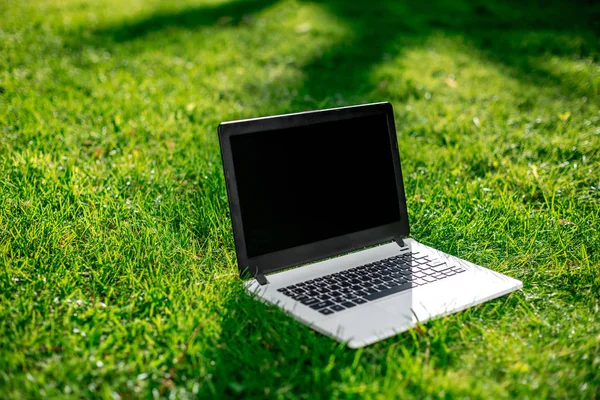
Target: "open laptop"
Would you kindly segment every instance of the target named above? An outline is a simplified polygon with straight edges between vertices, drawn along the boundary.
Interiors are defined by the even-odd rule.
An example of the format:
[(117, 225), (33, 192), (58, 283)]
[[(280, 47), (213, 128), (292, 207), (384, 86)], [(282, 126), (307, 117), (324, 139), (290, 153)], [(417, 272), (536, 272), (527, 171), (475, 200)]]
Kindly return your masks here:
[(409, 237), (409, 223), (392, 108), (388, 102), (221, 123), (218, 130), (240, 275), (251, 279), (246, 282), (247, 289), (264, 301), (275, 304), (303, 323), (354, 348), (361, 347), (410, 329), (420, 322), (456, 312), (521, 288), (522, 282), (426, 246)]

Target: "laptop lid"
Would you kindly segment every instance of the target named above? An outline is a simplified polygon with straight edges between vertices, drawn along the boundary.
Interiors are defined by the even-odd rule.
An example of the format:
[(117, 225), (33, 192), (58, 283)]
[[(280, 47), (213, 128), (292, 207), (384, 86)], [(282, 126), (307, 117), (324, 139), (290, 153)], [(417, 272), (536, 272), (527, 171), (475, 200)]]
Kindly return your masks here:
[(409, 225), (392, 108), (390, 103), (372, 104), (228, 122), (219, 125), (218, 132), (240, 275), (256, 276), (307, 263), (389, 241), (409, 234)]

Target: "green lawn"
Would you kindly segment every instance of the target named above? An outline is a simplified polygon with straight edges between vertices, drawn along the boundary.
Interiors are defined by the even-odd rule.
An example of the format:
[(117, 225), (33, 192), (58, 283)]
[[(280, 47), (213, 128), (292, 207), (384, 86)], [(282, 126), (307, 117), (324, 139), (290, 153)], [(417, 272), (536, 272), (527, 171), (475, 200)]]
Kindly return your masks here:
[[(237, 1), (0, 0), (0, 397), (5, 398), (176, 398), (237, 396), (299, 398), (600, 398), (600, 5), (589, 1), (425, 1), (421, 0)], [(413, 236), (424, 243), (522, 280), (525, 289), (357, 351), (346, 348), (245, 295), (237, 271), (216, 131), (219, 121), (386, 100), (394, 105)]]

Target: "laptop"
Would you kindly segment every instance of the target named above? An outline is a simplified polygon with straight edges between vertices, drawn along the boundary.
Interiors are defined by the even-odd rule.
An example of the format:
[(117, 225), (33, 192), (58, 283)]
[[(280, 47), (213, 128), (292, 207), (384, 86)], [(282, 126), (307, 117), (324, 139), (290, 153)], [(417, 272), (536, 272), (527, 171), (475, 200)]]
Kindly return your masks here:
[(422, 244), (409, 236), (409, 221), (392, 107), (389, 102), (363, 105), (220, 123), (218, 131), (239, 271), (248, 291), (262, 301), (276, 305), (300, 322), (353, 348), (358, 348), (398, 334), (428, 320), (457, 312), (522, 288), (522, 282)]

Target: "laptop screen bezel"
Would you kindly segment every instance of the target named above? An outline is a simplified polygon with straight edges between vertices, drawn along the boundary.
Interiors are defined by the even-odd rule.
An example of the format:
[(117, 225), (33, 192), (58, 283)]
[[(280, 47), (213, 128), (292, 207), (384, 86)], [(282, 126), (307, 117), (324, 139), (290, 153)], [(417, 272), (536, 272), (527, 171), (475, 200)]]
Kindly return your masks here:
[[(392, 107), (390, 103), (379, 103), (274, 116), (221, 123), (218, 128), (218, 133), (236, 251), (239, 272), (242, 277), (247, 277), (270, 273), (296, 266), (354, 251), (367, 247), (388, 242), (399, 237), (409, 236), (409, 223), (399, 154)], [(400, 209), (400, 221), (311, 243), (253, 257), (248, 258), (230, 139), (234, 135), (243, 135), (274, 130), (278, 130), (315, 124), (383, 114), (386, 117)]]

